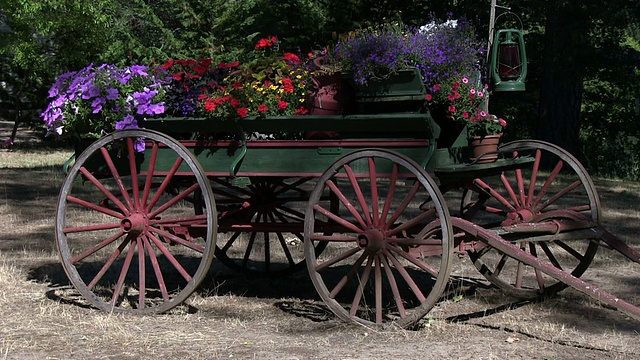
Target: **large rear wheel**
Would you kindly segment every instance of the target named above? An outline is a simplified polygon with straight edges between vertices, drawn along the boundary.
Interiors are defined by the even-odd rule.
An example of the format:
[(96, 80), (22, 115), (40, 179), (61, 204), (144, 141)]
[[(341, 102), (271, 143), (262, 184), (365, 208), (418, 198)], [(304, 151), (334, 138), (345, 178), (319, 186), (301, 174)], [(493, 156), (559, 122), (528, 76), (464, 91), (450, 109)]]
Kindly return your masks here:
[[(441, 296), (447, 283), (453, 253), (451, 219), (441, 194), (434, 182), (419, 165), (402, 155), (391, 151), (373, 149), (354, 152), (338, 160), (321, 177), (309, 200), (305, 221), (305, 247), (308, 271), (319, 295), (333, 312), (342, 319), (368, 325), (379, 325), (391, 323), (404, 327), (410, 326), (422, 318), (434, 305)], [(322, 205), (320, 199), (328, 196), (338, 197), (340, 204), (340, 212)], [(327, 248), (319, 255), (315, 251), (319, 243), (328, 243)]]

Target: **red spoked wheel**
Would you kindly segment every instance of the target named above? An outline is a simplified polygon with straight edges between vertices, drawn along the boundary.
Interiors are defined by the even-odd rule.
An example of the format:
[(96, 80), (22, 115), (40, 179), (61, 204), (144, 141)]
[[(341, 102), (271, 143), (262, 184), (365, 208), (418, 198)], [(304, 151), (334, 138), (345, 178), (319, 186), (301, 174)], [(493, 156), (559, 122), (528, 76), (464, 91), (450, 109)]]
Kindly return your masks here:
[[(157, 313), (166, 311), (178, 305), (190, 296), (206, 275), (213, 259), (216, 237), (217, 217), (213, 194), (208, 180), (194, 156), (177, 141), (161, 133), (148, 130), (124, 130), (107, 135), (90, 145), (77, 159), (64, 181), (57, 204), (56, 240), (63, 267), (73, 285), (91, 304), (102, 310), (110, 312)], [(205, 210), (202, 214), (195, 214), (194, 204)], [(143, 143), (146, 149), (141, 152)]]
[[(385, 150), (372, 149), (353, 152), (334, 163), (321, 177), (309, 200), (305, 221), (305, 247), (308, 271), (319, 296), (339, 318), (371, 326), (392, 323), (402, 327), (410, 326), (419, 320), (431, 309), (442, 294), (447, 283), (453, 254), (451, 219), (441, 193), (424, 169), (403, 155)], [(330, 195), (338, 197), (341, 212), (322, 206), (319, 200)], [(336, 229), (328, 235), (318, 224), (333, 224)], [(327, 248), (319, 255), (315, 250), (318, 243), (327, 242)]]
[[(220, 232), (216, 249), (216, 258), (232, 269), (242, 273), (254, 276), (283, 276), (305, 269), (304, 244), (304, 213), (308, 199), (317, 179), (311, 178), (270, 178), (252, 178), (252, 184), (245, 186), (233, 186), (226, 181), (218, 179), (212, 179), (215, 183), (213, 189), (220, 214), (219, 225)], [(323, 206), (334, 208), (337, 204), (335, 198), (322, 199)], [(319, 254), (326, 244), (320, 242), (314, 251)]]
[[(501, 147), (500, 151), (509, 159), (517, 159), (520, 166), (497, 175), (474, 179), (463, 195), (461, 217), (485, 228), (494, 230), (502, 237), (515, 243), (523, 250), (577, 277), (582, 275), (593, 259), (598, 247), (596, 233), (590, 229), (578, 227), (577, 219), (588, 219), (596, 225), (600, 218), (600, 203), (594, 184), (584, 168), (573, 156), (558, 146), (540, 141), (529, 140), (512, 142)], [(476, 267), (491, 283), (517, 296), (526, 298), (547, 294), (552, 294), (564, 289), (566, 285), (490, 247), (468, 252)]]

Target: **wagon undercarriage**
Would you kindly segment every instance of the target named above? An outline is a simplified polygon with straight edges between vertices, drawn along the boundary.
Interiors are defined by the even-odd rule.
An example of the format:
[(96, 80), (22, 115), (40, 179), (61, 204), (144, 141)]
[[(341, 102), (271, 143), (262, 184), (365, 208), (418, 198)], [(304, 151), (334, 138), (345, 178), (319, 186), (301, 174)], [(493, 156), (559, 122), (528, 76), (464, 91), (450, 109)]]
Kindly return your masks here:
[[(581, 164), (567, 152), (551, 144), (535, 141), (518, 141), (499, 148), (500, 160), (489, 164), (472, 164), (438, 160), (434, 129), (428, 118), (420, 114), (394, 115), (396, 121), (404, 120), (408, 123), (391, 129), (398, 138), (388, 138), (389, 125), (377, 126), (381, 116), (355, 117), (355, 123), (372, 122), (377, 131), (351, 141), (294, 140), (273, 145), (238, 142), (206, 142), (180, 141), (155, 130), (127, 130), (110, 134), (89, 145), (77, 158), (62, 187), (58, 202), (56, 237), (62, 263), (73, 285), (91, 304), (104, 311), (155, 313), (167, 311), (186, 300), (206, 276), (214, 257), (232, 269), (250, 276), (284, 276), (306, 268), (320, 298), (340, 318), (368, 325), (391, 323), (406, 327), (423, 318), (442, 297), (456, 256), (468, 255), (479, 272), (492, 284), (522, 298), (553, 294), (569, 286), (640, 321), (640, 309), (579, 279), (593, 260), (600, 245), (616, 250), (640, 264), (640, 254), (599, 226), (601, 206), (594, 185)], [(326, 119), (330, 129), (348, 131), (348, 118)], [(462, 191), (453, 203), (444, 194)], [(166, 122), (148, 126), (162, 129)]]

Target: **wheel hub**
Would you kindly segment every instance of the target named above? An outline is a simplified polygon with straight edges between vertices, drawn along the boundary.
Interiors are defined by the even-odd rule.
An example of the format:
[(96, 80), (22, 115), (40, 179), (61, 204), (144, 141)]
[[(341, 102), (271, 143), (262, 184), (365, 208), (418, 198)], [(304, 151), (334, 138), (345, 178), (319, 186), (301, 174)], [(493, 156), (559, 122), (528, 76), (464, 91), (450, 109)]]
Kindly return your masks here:
[(529, 209), (520, 209), (516, 212), (512, 212), (507, 215), (507, 220), (504, 221), (502, 225), (505, 226), (511, 225), (519, 223), (523, 223), (530, 222), (534, 218), (535, 214)]
[(126, 233), (140, 234), (145, 230), (148, 225), (148, 220), (145, 214), (139, 213), (135, 213), (122, 220), (120, 224), (122, 230)]
[(384, 233), (378, 229), (368, 229), (363, 233), (358, 236), (358, 245), (363, 249), (371, 253), (377, 254), (381, 253), (386, 246), (386, 241)]

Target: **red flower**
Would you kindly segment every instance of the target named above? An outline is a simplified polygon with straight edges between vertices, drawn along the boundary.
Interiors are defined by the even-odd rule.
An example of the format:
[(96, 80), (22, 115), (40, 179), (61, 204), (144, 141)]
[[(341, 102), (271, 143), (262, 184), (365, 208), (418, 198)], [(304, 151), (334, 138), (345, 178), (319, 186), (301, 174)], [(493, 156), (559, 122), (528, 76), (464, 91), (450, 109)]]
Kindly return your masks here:
[(435, 84), (433, 87), (434, 90), (437, 91), (439, 90), (441, 86), (439, 85), (441, 84)]
[(465, 119), (468, 119), (472, 116), (468, 113), (470, 112), (465, 112), (464, 111), (463, 116)]
[(239, 89), (243, 86), (242, 82), (236, 82), (232, 84), (232, 87), (235, 89)]
[(301, 61), (299, 57), (295, 54), (288, 52), (287, 52), (283, 54), (284, 59), (288, 62), (293, 65), (297, 65), (300, 64)]
[(280, 101), (278, 104), (278, 110), (284, 110), (288, 108), (288, 103), (285, 101)]
[(431, 94), (427, 94), (426, 97), (426, 101), (431, 101), (432, 99), (433, 98)]
[(247, 108), (243, 107), (237, 109), (237, 113), (239, 116), (244, 118), (245, 117), (248, 115), (249, 111)]
[(287, 78), (283, 78), (285, 79), (282, 79), (283, 88), (284, 92), (290, 93), (294, 92), (294, 87), (291, 79)]
[(205, 101), (205, 109), (207, 112), (211, 112), (215, 110), (216, 106), (214, 100), (215, 99), (210, 98)]
[(452, 93), (448, 95), (448, 100), (452, 102), (455, 100), (455, 97), (454, 93)]
[(182, 72), (180, 73), (172, 74), (172, 76), (175, 80), (179, 81), (183, 79), (182, 78), (183, 73)]
[(231, 99), (230, 104), (232, 107), (236, 108), (240, 106), (241, 104), (240, 100), (233, 98), (235, 99)]
[(452, 113), (456, 112), (456, 107), (454, 106), (449, 106), (448, 109), (449, 112)]
[(300, 107), (294, 111), (294, 115), (305, 115), (309, 113), (308, 109), (304, 107)]
[(174, 60), (170, 60), (168, 61), (164, 64), (158, 67), (165, 69), (166, 70), (167, 70), (171, 67), (173, 66), (174, 62)]
[(207, 95), (203, 93), (198, 96), (198, 101), (201, 101), (205, 99), (206, 97), (207, 99)]
[(264, 104), (260, 104), (258, 107), (258, 111), (261, 113), (265, 113), (270, 109)]

